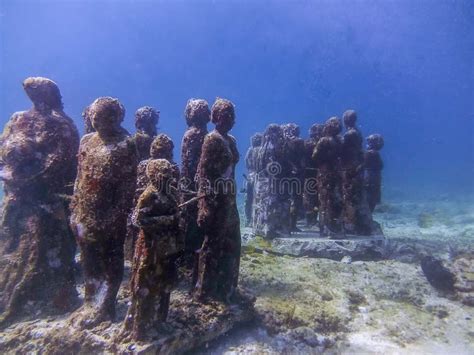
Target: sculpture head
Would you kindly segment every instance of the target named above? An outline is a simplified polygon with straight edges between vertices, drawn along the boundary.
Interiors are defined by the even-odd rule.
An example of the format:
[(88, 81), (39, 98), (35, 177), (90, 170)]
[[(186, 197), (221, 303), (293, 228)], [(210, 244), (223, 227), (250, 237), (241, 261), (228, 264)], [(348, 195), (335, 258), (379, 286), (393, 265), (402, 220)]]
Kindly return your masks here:
[(195, 99), (193, 98), (188, 100), (186, 107), (184, 112), (186, 121), (188, 126), (201, 127), (205, 127), (210, 120), (211, 113), (209, 108), (208, 101), (201, 99)]
[(263, 137), (264, 136), (260, 133), (255, 133), (251, 138), (251, 146), (253, 147), (257, 147), (261, 146)]
[(165, 159), (171, 162), (173, 155), (174, 144), (170, 137), (165, 134), (159, 134), (153, 141), (150, 147), (150, 155), (151, 159)]
[(309, 130), (309, 137), (315, 139), (319, 139), (322, 135), (324, 125), (315, 123), (315, 124), (312, 125)]
[(29, 77), (23, 81), (23, 87), (26, 93), (30, 99), (33, 103), (35, 108), (42, 111), (47, 110), (62, 110), (63, 106), (61, 94), (59, 89), (56, 83), (49, 79), (42, 77)]
[(173, 166), (168, 160), (164, 159), (151, 159), (148, 163), (146, 169), (146, 173), (147, 177), (152, 184), (159, 190), (166, 189), (169, 185), (170, 181), (174, 178), (173, 171)]
[(367, 149), (370, 150), (377, 150), (377, 151), (382, 149), (384, 145), (384, 140), (381, 134), (372, 134), (366, 138), (367, 144)]
[(326, 136), (330, 137), (334, 137), (341, 133), (342, 129), (341, 122), (339, 118), (335, 117), (330, 117), (326, 122), (323, 129), (323, 135)]
[(284, 137), (287, 139), (296, 138), (300, 136), (300, 128), (297, 124), (293, 123), (289, 123), (287, 124), (282, 126), (283, 132)]
[(230, 101), (226, 99), (221, 98), (217, 98), (212, 107), (211, 112), (211, 122), (216, 125), (216, 130), (223, 134), (227, 134), (231, 130), (235, 123), (235, 111), (234, 104)]
[(282, 141), (283, 137), (283, 131), (280, 125), (276, 124), (269, 124), (265, 130), (264, 133), (264, 141), (266, 142), (270, 142), (274, 144), (276, 144)]
[(85, 108), (82, 113), (83, 120), (84, 122), (85, 134), (95, 132), (95, 130), (92, 125), (91, 114), (91, 107), (90, 105), (86, 107)]
[(347, 129), (354, 128), (356, 124), (357, 118), (357, 116), (356, 111), (352, 110), (346, 110), (343, 114), (343, 121), (346, 128)]
[(157, 132), (157, 128), (156, 127), (158, 123), (159, 119), (159, 113), (160, 112), (149, 106), (145, 106), (138, 109), (135, 113), (135, 126), (138, 132), (147, 134), (151, 136), (155, 136)]
[(124, 118), (125, 113), (125, 109), (118, 99), (110, 97), (100, 97), (91, 104), (89, 109), (92, 125), (101, 137), (114, 136), (122, 131), (121, 124)]

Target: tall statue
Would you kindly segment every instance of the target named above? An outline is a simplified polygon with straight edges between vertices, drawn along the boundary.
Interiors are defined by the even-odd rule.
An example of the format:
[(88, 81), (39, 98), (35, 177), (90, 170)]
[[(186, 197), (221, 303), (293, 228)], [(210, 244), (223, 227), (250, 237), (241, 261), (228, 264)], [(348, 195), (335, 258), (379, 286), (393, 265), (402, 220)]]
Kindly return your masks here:
[[(137, 171), (137, 175), (136, 188), (133, 202), (133, 206), (136, 206), (139, 198), (149, 184), (149, 180), (146, 173), (147, 165), (152, 159), (165, 159), (171, 163), (174, 181), (176, 184), (175, 189), (178, 189), (179, 174), (180, 176), (178, 165), (173, 160), (173, 154), (174, 144), (170, 137), (165, 134), (159, 134), (153, 141), (150, 148), (150, 159), (143, 160), (138, 164)], [(134, 254), (135, 242), (137, 238), (139, 230), (137, 226), (133, 223), (132, 218), (133, 210), (129, 216), (127, 228), (127, 237), (125, 243), (125, 256), (127, 260), (132, 260)]]
[(343, 207), (343, 221), (345, 232), (350, 234), (367, 235), (371, 234), (371, 227), (372, 223), (371, 216), (367, 202), (364, 184), (364, 154), (362, 146), (363, 140), (361, 133), (356, 127), (357, 115), (354, 110), (346, 110), (343, 115), (343, 119), (346, 130), (343, 137), (343, 141), (341, 157), (341, 171), (342, 185)]
[(300, 127), (292, 122), (283, 126), (284, 142), (284, 153), (288, 168), (288, 181), (287, 186), (290, 199), (290, 227), (292, 231), (297, 231), (297, 220), (301, 217), (303, 217), (303, 195), (305, 166), (305, 149), (304, 140), (300, 136)]
[(307, 226), (313, 226), (317, 223), (319, 207), (319, 202), (316, 183), (317, 175), (317, 169), (312, 156), (317, 144), (322, 136), (323, 124), (313, 124), (309, 130), (309, 138), (305, 140), (304, 144), (305, 148), (305, 181), (303, 195), (303, 202), (305, 213)]
[(235, 138), (228, 134), (236, 122), (233, 102), (218, 97), (212, 107), (211, 116), (211, 122), (215, 125), (215, 129), (205, 137), (198, 169), (199, 196), (205, 196), (198, 201), (198, 224), (205, 232), (204, 242), (199, 252), (198, 275), (195, 291), (195, 296), (199, 299), (213, 298), (226, 302), (231, 301), (237, 286), (239, 271), (241, 243), (239, 214), (237, 208), (236, 197), (235, 167), (239, 159), (239, 153), (237, 149)]
[(252, 225), (253, 206), (254, 192), (255, 181), (257, 170), (257, 163), (258, 151), (261, 145), (263, 137), (261, 133), (255, 133), (251, 138), (251, 145), (247, 151), (245, 159), (246, 167), (247, 171), (245, 192), (246, 192), (245, 206), (246, 224), (247, 228)]
[(380, 151), (384, 145), (384, 141), (382, 135), (378, 134), (373, 134), (366, 138), (367, 144), (367, 150), (365, 153), (364, 161), (365, 173), (365, 185), (369, 207), (371, 212), (374, 212), (375, 206), (381, 202), (381, 192), (382, 176), (383, 162), (380, 155)]
[(103, 321), (113, 319), (115, 315), (116, 296), (123, 276), (124, 264), (124, 241), (126, 233), (127, 217), (130, 211), (135, 190), (138, 155), (134, 141), (121, 125), (126, 110), (116, 98), (102, 97), (95, 100), (90, 107), (92, 124), (96, 132), (84, 136), (81, 141), (79, 151), (78, 175), (75, 183), (72, 207), (71, 225), (75, 234), (80, 250), (85, 283), (85, 303), (78, 317), (80, 326), (91, 327)]
[[(181, 150), (181, 184), (180, 188), (182, 204), (196, 197), (197, 191), (195, 180), (203, 143), (205, 137), (208, 132), (207, 125), (210, 120), (210, 110), (207, 101), (200, 99), (190, 99), (187, 103), (184, 114), (188, 128), (183, 136)], [(183, 207), (182, 211), (183, 219), (183, 227), (185, 238), (185, 255), (189, 263), (194, 266), (195, 276), (197, 271), (197, 258), (195, 253), (201, 246), (204, 239), (204, 234), (197, 224), (197, 217), (198, 209), (196, 203), (190, 203)]]
[(269, 239), (275, 238), (279, 236), (287, 236), (290, 232), (290, 212), (289, 197), (286, 190), (282, 189), (282, 179), (288, 175), (288, 167), (284, 152), (284, 140), (282, 128), (276, 124), (269, 124), (265, 130), (261, 147), (258, 151), (256, 162), (257, 176), (255, 185), (254, 212), (254, 217), (253, 226), (256, 232)]
[(72, 185), (76, 175), (79, 134), (72, 120), (64, 113), (61, 95), (57, 84), (47, 78), (37, 77), (29, 77), (23, 83), (23, 87), (34, 106), (29, 110), (13, 114), (0, 137), (0, 178), (4, 185), (3, 207), (0, 224), (0, 324), (6, 325), (17, 316), (52, 309), (57, 312), (70, 310), (77, 301), (74, 278), (74, 264), (75, 242), (68, 224), (68, 195), (72, 193)]
[(139, 198), (133, 217), (134, 223), (140, 228), (140, 232), (135, 251), (132, 272), (131, 283), (132, 301), (125, 322), (125, 327), (131, 331), (134, 338), (140, 340), (145, 339), (147, 330), (152, 329), (166, 320), (169, 307), (171, 290), (177, 277), (175, 262), (176, 256), (181, 249), (178, 241), (180, 232), (179, 223), (178, 199), (175, 176), (175, 168), (167, 159), (151, 159), (146, 166), (146, 174), (148, 181), (148, 185)]
[(340, 170), (340, 161), (342, 146), (341, 138), (338, 136), (342, 129), (340, 119), (336, 117), (332, 117), (326, 121), (323, 131), (323, 136), (319, 141), (314, 151), (313, 156), (317, 169), (317, 185), (320, 209), (319, 218), (320, 231), (322, 236), (327, 236), (336, 238), (341, 236), (343, 233), (341, 220), (342, 204)]
[(150, 150), (150, 146), (153, 140), (157, 133), (157, 125), (159, 121), (159, 113), (160, 112), (149, 106), (145, 106), (138, 109), (135, 113), (135, 126), (137, 131), (134, 136), (135, 143), (138, 151), (139, 157), (138, 162), (149, 158)]

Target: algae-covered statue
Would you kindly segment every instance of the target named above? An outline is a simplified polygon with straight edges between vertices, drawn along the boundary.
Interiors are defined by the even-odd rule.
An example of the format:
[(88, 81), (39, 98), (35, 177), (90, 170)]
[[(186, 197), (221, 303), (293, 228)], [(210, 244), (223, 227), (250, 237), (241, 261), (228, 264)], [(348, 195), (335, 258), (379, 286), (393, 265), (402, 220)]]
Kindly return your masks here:
[(160, 112), (149, 106), (145, 106), (138, 109), (135, 113), (135, 126), (137, 131), (134, 136), (135, 142), (139, 156), (138, 162), (149, 158), (150, 150), (150, 146), (153, 140), (157, 133), (157, 129), (156, 127), (159, 121), (159, 113)]
[(357, 115), (354, 110), (346, 110), (343, 115), (343, 119), (346, 130), (343, 136), (343, 140), (341, 156), (341, 171), (342, 185), (343, 207), (343, 221), (345, 232), (350, 234), (369, 235), (371, 232), (372, 219), (367, 202), (364, 184), (364, 154), (362, 146), (363, 140), (361, 133), (356, 127)]
[(125, 112), (124, 108), (117, 98), (102, 97), (95, 100), (90, 106), (92, 125), (97, 132), (86, 135), (81, 140), (78, 158), (78, 175), (75, 183), (72, 207), (71, 225), (75, 234), (80, 250), (85, 283), (85, 303), (79, 316), (81, 326), (90, 327), (102, 321), (114, 319), (116, 296), (123, 276), (124, 262), (124, 240), (126, 233), (127, 218), (132, 204), (135, 189), (137, 161), (138, 157), (136, 146), (126, 130), (121, 127)]
[(342, 146), (341, 138), (338, 136), (342, 129), (340, 120), (336, 117), (332, 117), (326, 121), (323, 131), (323, 136), (319, 141), (314, 151), (313, 156), (317, 169), (317, 186), (320, 209), (319, 218), (320, 231), (321, 235), (333, 237), (339, 237), (342, 233), (341, 214), (342, 210), (341, 181), (339, 174), (340, 170), (340, 161)]
[(288, 166), (288, 175), (285, 177), (289, 178), (287, 185), (289, 197), (290, 197), (290, 227), (292, 231), (298, 230), (296, 226), (298, 218), (303, 216), (303, 194), (305, 166), (305, 151), (304, 140), (300, 136), (300, 127), (294, 123), (290, 123), (283, 126), (284, 144), (284, 153), (286, 162), (286, 166)]
[(259, 133), (255, 133), (251, 138), (251, 145), (248, 149), (246, 155), (245, 160), (247, 171), (245, 192), (246, 192), (245, 204), (246, 226), (251, 226), (252, 224), (254, 194), (255, 183), (257, 171), (257, 163), (258, 151), (262, 143), (263, 134)]
[(384, 145), (384, 141), (382, 135), (378, 134), (373, 134), (366, 138), (367, 144), (367, 149), (364, 158), (365, 177), (364, 177), (368, 203), (371, 212), (373, 212), (377, 204), (381, 203), (381, 191), (383, 162), (380, 155), (380, 151)]
[(303, 203), (307, 226), (314, 226), (317, 222), (319, 207), (319, 202), (316, 183), (317, 173), (317, 169), (312, 156), (318, 142), (322, 135), (323, 125), (315, 123), (309, 128), (309, 138), (305, 140), (304, 144), (305, 150), (305, 182), (303, 194)]
[(199, 195), (205, 196), (198, 201), (198, 224), (204, 231), (205, 235), (203, 244), (199, 252), (198, 276), (194, 292), (195, 296), (200, 299), (212, 298), (227, 302), (231, 301), (237, 286), (239, 271), (241, 244), (239, 216), (236, 201), (235, 167), (239, 159), (235, 138), (228, 134), (235, 122), (235, 115), (233, 102), (218, 97), (212, 107), (211, 122), (215, 125), (215, 129), (206, 136), (203, 145), (198, 170)]
[[(207, 101), (202, 99), (190, 99), (187, 103), (184, 114), (188, 127), (182, 139), (181, 154), (181, 187), (180, 185), (182, 204), (196, 197), (197, 191), (195, 180), (203, 143), (205, 137), (208, 132), (207, 125), (210, 120), (210, 110)], [(182, 210), (183, 222), (183, 227), (185, 238), (185, 255), (196, 268), (195, 252), (201, 247), (204, 237), (203, 232), (197, 224), (197, 203), (186, 204)]]
[[(133, 206), (136, 206), (139, 198), (149, 184), (149, 180), (146, 171), (148, 162), (154, 159), (165, 159), (170, 162), (173, 170), (173, 175), (175, 183), (174, 188), (177, 189), (177, 184), (180, 176), (178, 165), (173, 160), (173, 154), (174, 144), (170, 137), (165, 134), (159, 134), (153, 141), (150, 148), (150, 159), (143, 160), (138, 164), (137, 171), (136, 189), (134, 197)], [(138, 234), (138, 228), (132, 221), (133, 210), (130, 214), (127, 229), (127, 239), (125, 243), (125, 251), (127, 260), (132, 260), (134, 252), (135, 241)]]
[(290, 209), (288, 197), (286, 191), (282, 191), (281, 184), (282, 179), (288, 172), (288, 168), (285, 160), (284, 149), (284, 140), (282, 128), (276, 124), (269, 124), (265, 131), (263, 137), (262, 145), (258, 152), (256, 164), (257, 174), (257, 178), (255, 186), (255, 199), (253, 227), (257, 233), (261, 233), (264, 237), (269, 239), (284, 235), (289, 235), (290, 231)]
[(68, 225), (68, 196), (72, 191), (72, 186), (76, 173), (77, 160), (76, 156), (79, 143), (79, 134), (72, 120), (64, 113), (60, 91), (56, 83), (46, 78), (38, 77), (29, 77), (23, 83), (23, 88), (33, 103), (33, 107), (27, 111), (15, 113), (8, 122), (0, 139), (0, 178), (4, 185), (5, 192), (0, 227), (0, 313), (0, 323), (7, 324), (15, 317), (30, 312), (35, 315), (39, 311), (56, 312), (69, 310), (77, 302), (73, 271), (74, 265), (75, 242)]
[(146, 175), (149, 182), (139, 199), (133, 215), (133, 222), (141, 229), (135, 250), (131, 281), (132, 302), (125, 322), (125, 327), (130, 330), (134, 339), (142, 339), (146, 337), (146, 331), (155, 327), (166, 320), (170, 301), (170, 293), (176, 279), (176, 272), (175, 259), (181, 247), (178, 240), (180, 236), (178, 202), (175, 174), (175, 166), (166, 159), (151, 159), (146, 166)]

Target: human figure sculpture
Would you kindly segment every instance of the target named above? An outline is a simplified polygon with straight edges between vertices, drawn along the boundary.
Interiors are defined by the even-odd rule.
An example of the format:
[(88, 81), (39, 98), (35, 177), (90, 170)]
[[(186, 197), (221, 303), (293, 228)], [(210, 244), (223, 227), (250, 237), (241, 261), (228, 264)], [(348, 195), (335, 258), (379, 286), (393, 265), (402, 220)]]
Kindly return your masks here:
[(343, 207), (343, 221), (345, 232), (350, 234), (367, 235), (371, 234), (371, 224), (372, 226), (371, 215), (367, 202), (364, 184), (364, 153), (362, 147), (363, 138), (360, 132), (356, 127), (357, 115), (354, 110), (346, 110), (343, 115), (343, 119), (346, 130), (343, 137), (343, 142), (341, 156), (341, 171), (342, 185)]
[(254, 212), (254, 217), (253, 226), (255, 231), (266, 238), (271, 239), (276, 237), (289, 235), (290, 231), (290, 212), (289, 197), (286, 190), (281, 189), (281, 181), (288, 173), (288, 168), (284, 153), (284, 141), (282, 128), (276, 124), (269, 124), (266, 129), (263, 136), (262, 145), (258, 152), (256, 161), (257, 177), (255, 185)]
[(82, 113), (82, 115), (84, 123), (84, 133), (87, 134), (95, 132), (95, 130), (92, 125), (90, 114), (90, 106), (86, 106)]
[(319, 202), (316, 183), (317, 175), (317, 171), (316, 166), (312, 157), (314, 151), (319, 140), (322, 136), (323, 124), (313, 124), (309, 130), (309, 138), (305, 140), (304, 144), (305, 148), (305, 182), (303, 194), (303, 202), (307, 226), (314, 226), (317, 222), (319, 207)]
[(304, 184), (305, 162), (305, 151), (304, 140), (300, 136), (300, 130), (299, 126), (293, 123), (291, 123), (284, 125), (283, 132), (285, 145), (284, 152), (286, 162), (289, 169), (288, 174), (288, 181), (287, 186), (290, 199), (290, 227), (292, 231), (298, 231), (297, 224), (298, 219), (303, 216), (303, 192)]
[(314, 151), (313, 156), (317, 169), (317, 184), (319, 199), (320, 210), (319, 217), (320, 232), (322, 236), (327, 236), (337, 238), (341, 236), (343, 231), (341, 221), (342, 204), (341, 189), (341, 181), (339, 173), (340, 169), (340, 160), (342, 147), (342, 143), (339, 135), (342, 129), (340, 120), (336, 117), (332, 117), (326, 121), (323, 131), (323, 136), (319, 141)]
[[(195, 180), (203, 143), (205, 137), (208, 132), (207, 125), (210, 120), (210, 110), (207, 101), (202, 99), (190, 99), (187, 103), (184, 114), (188, 128), (183, 136), (181, 148), (181, 177), (180, 182), (181, 202), (185, 203), (196, 197), (197, 191)], [(184, 238), (185, 248), (185, 255), (187, 263), (194, 266), (194, 274), (197, 275), (197, 259), (195, 253), (201, 246), (204, 239), (204, 234), (197, 224), (197, 214), (198, 212), (197, 203), (190, 203), (182, 208)]]
[[(136, 206), (139, 198), (149, 184), (149, 180), (146, 173), (147, 165), (152, 159), (164, 159), (171, 163), (175, 185), (173, 186), (176, 190), (180, 174), (178, 165), (173, 160), (173, 154), (174, 144), (170, 137), (165, 134), (159, 134), (153, 141), (150, 148), (150, 159), (143, 160), (138, 164), (137, 171), (137, 175), (136, 188), (134, 197), (133, 206)], [(127, 260), (132, 260), (134, 254), (135, 242), (137, 238), (139, 230), (137, 226), (133, 223), (132, 218), (133, 210), (129, 216), (129, 220), (127, 228), (127, 237), (125, 243), (125, 256)]]
[(251, 138), (251, 146), (247, 151), (246, 155), (245, 160), (247, 171), (245, 192), (246, 192), (245, 204), (246, 226), (248, 227), (252, 225), (253, 205), (254, 194), (254, 190), (257, 168), (257, 164), (258, 150), (260, 149), (263, 137), (261, 133), (255, 133)]
[(177, 277), (175, 262), (176, 256), (180, 250), (179, 236), (180, 232), (179, 224), (178, 197), (175, 176), (175, 166), (166, 159), (150, 159), (146, 166), (146, 175), (149, 183), (139, 199), (133, 215), (133, 222), (141, 229), (135, 250), (130, 289), (132, 294), (131, 304), (125, 322), (125, 328), (130, 330), (134, 339), (143, 340), (146, 336), (147, 330), (151, 329), (166, 321), (169, 307), (171, 290)]
[(123, 276), (124, 264), (124, 241), (126, 233), (127, 217), (131, 208), (135, 187), (138, 155), (134, 141), (121, 126), (126, 111), (117, 98), (102, 97), (95, 100), (90, 107), (92, 124), (96, 132), (84, 136), (81, 141), (79, 151), (78, 175), (75, 184), (72, 208), (71, 225), (80, 249), (85, 285), (84, 305), (78, 317), (80, 326), (91, 327), (103, 321), (113, 319), (115, 315), (115, 306), (116, 296)]
[(149, 106), (145, 106), (138, 109), (135, 113), (135, 126), (137, 131), (134, 136), (135, 143), (138, 151), (139, 157), (139, 161), (141, 161), (149, 158), (150, 150), (150, 146), (154, 138), (157, 134), (157, 129), (156, 127), (159, 121), (159, 113), (160, 112)]
[(384, 145), (384, 141), (382, 135), (378, 134), (372, 134), (366, 138), (367, 144), (367, 149), (365, 153), (364, 160), (365, 175), (364, 180), (367, 195), (367, 199), (371, 213), (373, 212), (377, 204), (381, 203), (381, 191), (383, 162), (380, 155), (380, 151)]
[(206, 136), (203, 144), (198, 169), (199, 196), (205, 196), (198, 201), (198, 224), (205, 232), (204, 242), (199, 252), (198, 275), (194, 293), (195, 297), (200, 300), (211, 298), (227, 302), (232, 300), (237, 286), (239, 271), (241, 242), (240, 233), (240, 223), (236, 200), (235, 167), (239, 159), (235, 138), (228, 133), (234, 125), (235, 119), (234, 104), (230, 101), (218, 97), (212, 107), (211, 116), (211, 122), (215, 125), (215, 129)]
[(0, 325), (7, 325), (16, 317), (30, 312), (36, 315), (38, 311), (47, 311), (58, 312), (70, 310), (77, 302), (74, 278), (74, 264), (75, 242), (68, 224), (68, 196), (72, 191), (72, 186), (76, 173), (77, 160), (76, 156), (79, 143), (79, 134), (73, 122), (63, 111), (62, 99), (58, 86), (50, 79), (39, 77), (29, 77), (23, 83), (23, 88), (33, 103), (31, 110), (15, 113), (8, 122), (0, 138), (0, 178), (4, 185), (3, 209), (0, 224)]

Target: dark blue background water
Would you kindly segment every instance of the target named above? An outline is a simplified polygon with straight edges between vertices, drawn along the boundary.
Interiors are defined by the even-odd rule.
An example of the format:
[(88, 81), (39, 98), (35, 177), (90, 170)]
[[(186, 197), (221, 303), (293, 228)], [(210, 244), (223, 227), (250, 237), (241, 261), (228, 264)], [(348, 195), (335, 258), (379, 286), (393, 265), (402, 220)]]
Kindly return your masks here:
[[(26, 109), (31, 105), (22, 90), (21, 81), (28, 76), (46, 76), (56, 81), (61, 89), (67, 114), (74, 118), (82, 132), (81, 111), (97, 97), (108, 95), (118, 97), (127, 109), (125, 127), (133, 132), (133, 113), (139, 106), (152, 105), (161, 111), (160, 130), (170, 134), (178, 147), (185, 128), (183, 110), (189, 97), (207, 98), (211, 105), (216, 96), (229, 98), (237, 105), (237, 124), (233, 131), (243, 156), (252, 132), (263, 130), (268, 123), (296, 122), (301, 125), (304, 136), (311, 123), (320, 122), (349, 108), (356, 108), (364, 135), (378, 131), (385, 136), (386, 144), (383, 155), (386, 164), (385, 185), (387, 191), (417, 191), (444, 194), (456, 192), (473, 192), (474, 162), (474, 6), (472, 1), (303, 1), (299, 2), (233, 1), (150, 2), (138, 1), (1, 1), (0, 14), (1, 27), (0, 122), (2, 127), (14, 111)], [(179, 160), (179, 149), (175, 149), (175, 157)]]

